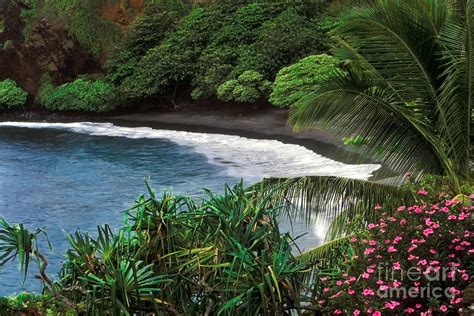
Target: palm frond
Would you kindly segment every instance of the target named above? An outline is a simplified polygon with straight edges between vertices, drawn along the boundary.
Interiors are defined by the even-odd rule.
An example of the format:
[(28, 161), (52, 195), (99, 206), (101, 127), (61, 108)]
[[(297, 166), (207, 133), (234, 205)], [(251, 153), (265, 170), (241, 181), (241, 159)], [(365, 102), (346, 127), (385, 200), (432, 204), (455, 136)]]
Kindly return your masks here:
[[(271, 178), (253, 186), (252, 190), (268, 191), (272, 197), (270, 202), (274, 205), (286, 204), (289, 213), (294, 216), (300, 216), (308, 222), (339, 218), (341, 232), (351, 233), (343, 227), (358, 229), (368, 222), (374, 222), (379, 216), (375, 208), (378, 204), (387, 210), (395, 210), (399, 203), (410, 203), (415, 200), (412, 193), (400, 187), (361, 180), (335, 177), (302, 177), (289, 179), (279, 178)], [(349, 226), (348, 223), (352, 222), (356, 218), (362, 219), (359, 226)]]

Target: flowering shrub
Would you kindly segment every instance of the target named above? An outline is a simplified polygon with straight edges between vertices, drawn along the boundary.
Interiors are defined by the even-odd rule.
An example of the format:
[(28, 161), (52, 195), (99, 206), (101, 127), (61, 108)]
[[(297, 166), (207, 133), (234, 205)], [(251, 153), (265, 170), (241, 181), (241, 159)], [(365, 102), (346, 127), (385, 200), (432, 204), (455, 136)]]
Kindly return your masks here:
[(355, 254), (347, 262), (344, 270), (335, 277), (322, 277), (320, 297), (318, 303), (323, 310), (332, 314), (359, 315), (415, 314), (420, 315), (455, 313), (463, 307), (462, 291), (469, 283), (474, 271), (474, 248), (473, 205), (474, 193), (469, 196), (461, 195), (454, 197), (446, 193), (436, 194), (429, 190), (423, 188), (416, 191), (419, 197), (417, 205), (401, 206), (394, 212), (384, 212), (382, 205), (375, 208), (382, 214), (380, 222), (368, 224), (368, 230), (351, 238), (352, 246)]

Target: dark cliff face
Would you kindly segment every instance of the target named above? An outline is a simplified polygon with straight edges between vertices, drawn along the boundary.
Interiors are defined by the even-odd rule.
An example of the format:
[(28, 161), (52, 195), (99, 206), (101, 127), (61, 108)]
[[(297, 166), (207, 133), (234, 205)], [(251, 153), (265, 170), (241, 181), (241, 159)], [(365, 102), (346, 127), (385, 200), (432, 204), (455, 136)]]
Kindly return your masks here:
[(21, 10), (26, 8), (20, 1), (8, 0), (0, 0), (0, 18), (3, 22), (3, 31), (0, 35), (0, 80), (10, 78), (14, 80), (29, 93), (32, 100), (40, 85), (40, 80), (43, 74), (48, 72), (54, 84), (58, 85), (71, 80), (81, 74), (95, 74), (103, 72), (100, 61), (71, 37), (65, 29), (59, 25), (54, 25), (45, 19), (40, 20), (34, 25), (27, 39), (23, 36), (24, 24), (21, 17)]

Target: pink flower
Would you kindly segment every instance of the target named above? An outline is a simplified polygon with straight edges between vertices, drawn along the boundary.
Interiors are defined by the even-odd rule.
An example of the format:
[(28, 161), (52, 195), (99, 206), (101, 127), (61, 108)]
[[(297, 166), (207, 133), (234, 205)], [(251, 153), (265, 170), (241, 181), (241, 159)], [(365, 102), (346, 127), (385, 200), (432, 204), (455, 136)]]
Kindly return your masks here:
[(392, 283), (394, 287), (399, 287), (401, 284), (402, 283), (397, 280), (394, 280), (396, 281), (392, 281), (394, 282)]
[(386, 307), (393, 310), (394, 309), (400, 305), (400, 303), (396, 301), (389, 301), (391, 302), (387, 302), (383, 305)]
[(353, 237), (349, 240), (353, 243), (357, 242), (357, 238), (355, 237)]
[(423, 259), (419, 261), (418, 264), (419, 265), (426, 265), (428, 263), (426, 259)]
[(414, 250), (418, 247), (417, 245), (413, 245), (408, 248), (408, 252), (412, 252)]
[(337, 308), (334, 312), (334, 315), (338, 315), (342, 314), (342, 311), (338, 309)]
[(426, 228), (423, 232), (423, 235), (426, 237), (430, 237), (428, 236), (434, 233), (433, 229), (429, 228), (427, 230)]
[(377, 242), (374, 240), (370, 240), (369, 243), (372, 247), (373, 246), (377, 245)]
[(367, 279), (371, 276), (367, 273), (362, 273), (362, 278)]
[(371, 315), (374, 316), (381, 316), (382, 315), (380, 311), (376, 311)]
[(330, 289), (326, 287), (326, 288), (323, 289), (324, 294), (325, 293), (330, 291)]
[(374, 252), (375, 250), (375, 248), (367, 248), (364, 252), (365, 255), (368, 255)]
[(390, 246), (388, 249), (389, 254), (390, 253), (395, 252), (397, 252), (397, 250), (394, 246)]
[(375, 295), (374, 291), (371, 289), (364, 289), (362, 293), (362, 295), (367, 296), (371, 296)]
[(349, 289), (348, 292), (349, 295), (354, 295), (355, 294), (355, 290), (351, 289)]
[(336, 283), (337, 286), (341, 286), (343, 284), (342, 281), (338, 280)]
[(445, 312), (448, 310), (447, 306), (443, 305), (440, 306), (440, 311)]
[(431, 254), (436, 254), (436, 250), (431, 248), (429, 251)]
[(353, 313), (354, 316), (356, 316), (360, 315), (360, 310), (356, 309), (355, 309)]
[(401, 219), (400, 221), (400, 225), (402, 225), (406, 224), (406, 220), (405, 219)]
[(393, 265), (393, 269), (396, 270), (400, 270), (401, 269), (400, 264), (399, 262), (394, 262)]
[(373, 228), (377, 227), (377, 225), (372, 223), (368, 225), (369, 230), (370, 229), (374, 229)]
[(382, 209), (382, 206), (377, 203), (374, 208), (375, 210), (379, 210)]
[(407, 308), (403, 311), (406, 313), (410, 314), (414, 312), (415, 310), (412, 308)]
[(428, 192), (424, 190), (420, 190), (416, 193), (419, 195), (423, 195), (424, 196), (428, 195)]

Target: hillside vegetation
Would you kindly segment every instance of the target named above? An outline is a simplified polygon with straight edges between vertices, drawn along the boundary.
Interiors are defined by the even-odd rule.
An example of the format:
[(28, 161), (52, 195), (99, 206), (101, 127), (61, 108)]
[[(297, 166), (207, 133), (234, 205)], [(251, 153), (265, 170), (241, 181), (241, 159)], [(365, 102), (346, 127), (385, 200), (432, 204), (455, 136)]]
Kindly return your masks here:
[[(10, 40), (14, 45), (0, 50), (0, 63), (8, 63), (1, 56), (16, 53), (29, 57), (18, 61), (29, 66), (32, 79), (27, 80), (13, 70), (3, 72), (0, 76), (14, 80), (34, 97), (40, 91), (45, 91), (41, 86), (45, 84), (56, 87), (78, 79), (105, 80), (114, 86), (116, 94), (114, 107), (146, 104), (154, 106), (169, 104), (175, 105), (176, 96), (186, 99), (218, 98), (234, 102), (267, 102), (271, 91), (271, 86), (279, 70), (309, 55), (327, 52), (329, 45), (328, 32), (334, 25), (332, 18), (326, 18), (329, 2), (323, 1), (196, 1), (152, 0), (144, 1), (104, 0), (67, 1), (62, 0), (22, 1), (9, 0), (3, 5), (2, 16), (11, 23), (4, 28), (4, 41)], [(65, 105), (54, 109), (70, 110), (101, 111), (112, 107), (93, 108), (69, 108)], [(240, 83), (249, 74), (258, 79), (244, 84)], [(40, 106), (49, 107), (41, 102), (44, 97), (34, 98)], [(40, 49), (40, 54), (33, 54), (32, 48)]]

